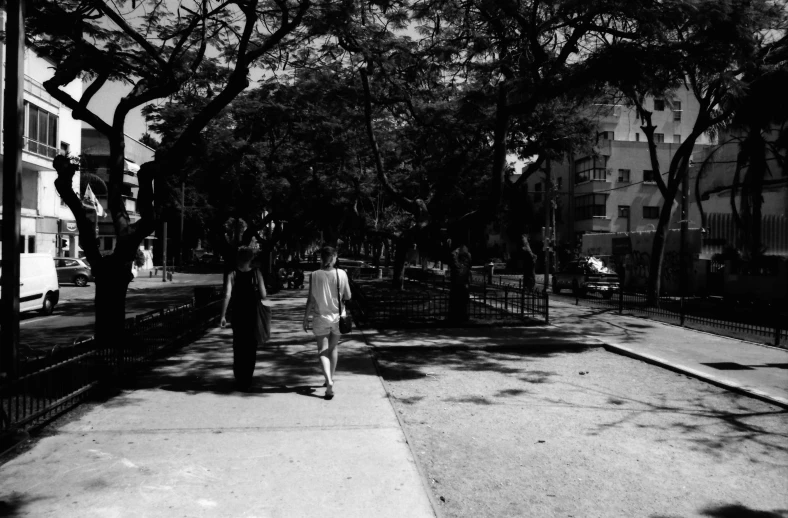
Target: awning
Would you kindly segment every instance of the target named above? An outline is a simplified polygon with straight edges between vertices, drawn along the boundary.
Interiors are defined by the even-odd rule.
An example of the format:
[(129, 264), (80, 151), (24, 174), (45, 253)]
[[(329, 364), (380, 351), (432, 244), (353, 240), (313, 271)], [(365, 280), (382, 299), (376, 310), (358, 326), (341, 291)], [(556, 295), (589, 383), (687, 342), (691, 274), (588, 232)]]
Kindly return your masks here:
[(139, 171), (140, 167), (139, 165), (131, 161), (127, 160), (125, 160), (125, 170), (135, 174)]

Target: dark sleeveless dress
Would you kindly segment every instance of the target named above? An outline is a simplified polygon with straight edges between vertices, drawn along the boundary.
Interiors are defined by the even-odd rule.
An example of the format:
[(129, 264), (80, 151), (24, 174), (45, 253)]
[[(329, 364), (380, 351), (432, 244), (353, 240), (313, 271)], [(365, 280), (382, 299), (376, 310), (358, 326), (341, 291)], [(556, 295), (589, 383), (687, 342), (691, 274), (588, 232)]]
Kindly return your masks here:
[(247, 272), (236, 270), (234, 279), (231, 299), (232, 311), (233, 349), (234, 354), (233, 369), (236, 382), (240, 388), (247, 388), (251, 383), (255, 367), (257, 347), (262, 344), (262, 324), (258, 317), (257, 305), (260, 299), (260, 293), (254, 281), (256, 270), (252, 269)]

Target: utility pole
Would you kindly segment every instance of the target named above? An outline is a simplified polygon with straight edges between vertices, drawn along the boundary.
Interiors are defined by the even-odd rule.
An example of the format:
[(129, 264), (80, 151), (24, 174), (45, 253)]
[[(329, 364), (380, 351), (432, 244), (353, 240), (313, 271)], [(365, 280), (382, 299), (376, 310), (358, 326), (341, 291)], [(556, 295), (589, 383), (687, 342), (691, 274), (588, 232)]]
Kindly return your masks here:
[(685, 298), (687, 296), (688, 272), (689, 263), (687, 256), (687, 250), (686, 241), (688, 230), (688, 218), (689, 174), (693, 164), (691, 158), (682, 181), (681, 208), (680, 239), (680, 282), (681, 304), (681, 325), (684, 325), (684, 320), (685, 310), (684, 312)]
[(185, 199), (185, 181), (182, 181), (181, 198), (180, 225), (179, 233), (180, 255), (180, 263), (182, 267), (184, 263), (184, 257), (185, 251), (183, 235), (184, 231), (184, 221)]
[(166, 282), (167, 260), (167, 224), (166, 220), (163, 224), (163, 233), (162, 238), (163, 236), (162, 261), (163, 266), (162, 271), (162, 282)]
[(19, 314), (21, 231), (22, 178), (22, 157), (24, 130), (24, 107), (23, 103), (24, 81), (24, 37), (25, 31), (24, 8), (24, 0), (6, 2), (6, 45), (5, 90), (3, 126), (4, 130), (3, 180), (2, 251), (2, 299), (0, 303), (1, 324), (0, 335), (0, 369), (12, 378), (16, 377), (19, 339)]
[(546, 293), (549, 287), (550, 265), (550, 247), (551, 225), (552, 195), (552, 182), (551, 161), (547, 159), (545, 169), (545, 195), (544, 204), (545, 212), (545, 229), (543, 237), (544, 261), (543, 289)]

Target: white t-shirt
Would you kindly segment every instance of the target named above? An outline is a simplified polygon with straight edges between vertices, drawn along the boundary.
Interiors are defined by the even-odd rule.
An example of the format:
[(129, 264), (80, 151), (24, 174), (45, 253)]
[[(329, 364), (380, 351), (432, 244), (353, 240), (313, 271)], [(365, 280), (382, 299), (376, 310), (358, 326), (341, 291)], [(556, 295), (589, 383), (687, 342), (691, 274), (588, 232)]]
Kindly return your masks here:
[[(339, 287), (343, 295), (343, 300), (348, 300), (352, 297), (346, 272), (342, 270), (336, 270), (326, 271), (321, 269), (313, 272), (310, 277), (310, 289), (316, 303), (313, 307), (312, 313), (315, 318), (320, 318), (328, 323), (333, 324), (339, 321), (340, 316), (339, 312), (337, 284), (337, 275), (339, 275)], [(345, 305), (343, 302), (342, 309), (342, 316), (345, 316)]]

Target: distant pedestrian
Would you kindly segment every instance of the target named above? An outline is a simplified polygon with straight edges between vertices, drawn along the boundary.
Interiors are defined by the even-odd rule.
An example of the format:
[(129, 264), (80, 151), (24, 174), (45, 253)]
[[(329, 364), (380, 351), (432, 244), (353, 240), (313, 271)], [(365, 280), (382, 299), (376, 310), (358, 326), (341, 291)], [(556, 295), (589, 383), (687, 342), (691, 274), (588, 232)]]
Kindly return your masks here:
[(334, 395), (334, 376), (338, 359), (337, 347), (340, 335), (339, 326), (339, 318), (345, 314), (345, 305), (340, 316), (340, 296), (345, 300), (351, 300), (351, 293), (347, 273), (334, 267), (337, 259), (337, 251), (331, 247), (324, 247), (321, 251), (321, 269), (314, 271), (310, 276), (310, 286), (303, 321), (303, 330), (308, 333), (309, 323), (309, 317), (312, 316), (312, 330), (316, 340), (318, 357), (321, 369), (325, 379), (325, 399), (332, 399)]
[(232, 309), (233, 349), (233, 370), (237, 386), (241, 390), (246, 390), (250, 387), (256, 363), (257, 348), (267, 340), (270, 332), (270, 319), (267, 323), (261, 315), (260, 301), (267, 297), (264, 281), (259, 269), (251, 268), (251, 262), (254, 256), (254, 250), (247, 247), (240, 247), (237, 253), (237, 268), (226, 277), (225, 294), (221, 314), (221, 327), (227, 326), (226, 313), (229, 305)]

